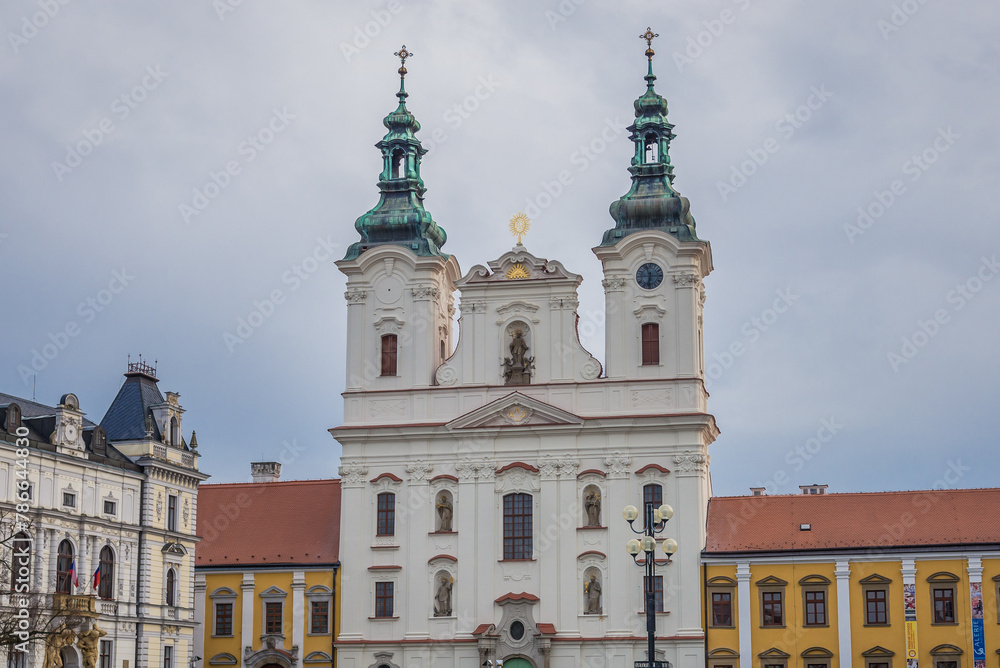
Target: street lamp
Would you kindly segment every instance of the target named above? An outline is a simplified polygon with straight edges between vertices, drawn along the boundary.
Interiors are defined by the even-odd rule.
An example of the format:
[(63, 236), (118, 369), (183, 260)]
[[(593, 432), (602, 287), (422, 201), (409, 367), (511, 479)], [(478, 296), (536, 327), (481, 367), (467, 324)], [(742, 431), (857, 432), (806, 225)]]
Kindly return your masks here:
[[(656, 630), (654, 581), (656, 540), (655, 535), (662, 532), (673, 515), (673, 509), (667, 504), (655, 507), (653, 502), (646, 502), (644, 509), (643, 527), (640, 531), (633, 524), (639, 517), (640, 511), (633, 505), (626, 506), (623, 511), (623, 515), (633, 532), (642, 536), (641, 540), (634, 538), (626, 542), (626, 551), (630, 554), (637, 565), (644, 565), (646, 573), (644, 582), (645, 608), (647, 623), (648, 661), (635, 661), (635, 668), (669, 668), (669, 662), (655, 661), (655, 636)], [(662, 549), (667, 555), (667, 564), (678, 548), (676, 540), (669, 538), (662, 542)], [(645, 555), (643, 564), (637, 559), (641, 552)]]

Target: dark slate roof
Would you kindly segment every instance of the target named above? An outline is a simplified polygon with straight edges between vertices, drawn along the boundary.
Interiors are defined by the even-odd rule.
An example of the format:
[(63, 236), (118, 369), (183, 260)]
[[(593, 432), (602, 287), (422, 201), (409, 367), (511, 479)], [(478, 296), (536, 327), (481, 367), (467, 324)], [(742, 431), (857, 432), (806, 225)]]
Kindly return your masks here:
[[(164, 403), (164, 399), (154, 379), (142, 373), (129, 373), (110, 407), (101, 422), (101, 426), (105, 429), (108, 441), (140, 440), (146, 436), (146, 417), (151, 406)], [(158, 427), (154, 422), (154, 436), (157, 440), (161, 438)]]
[[(28, 437), (35, 449), (56, 453), (56, 447), (49, 443), (49, 438), (55, 427), (55, 407), (0, 392), (0, 438), (9, 442), (15, 442), (16, 435), (3, 429), (8, 406), (15, 402), (21, 410), (22, 425), (29, 430)], [(88, 460), (95, 463), (109, 465), (117, 468), (141, 472), (143, 469), (107, 442), (105, 454), (95, 453), (92, 449), (93, 430), (98, 426), (85, 418), (82, 421), (85, 446)]]

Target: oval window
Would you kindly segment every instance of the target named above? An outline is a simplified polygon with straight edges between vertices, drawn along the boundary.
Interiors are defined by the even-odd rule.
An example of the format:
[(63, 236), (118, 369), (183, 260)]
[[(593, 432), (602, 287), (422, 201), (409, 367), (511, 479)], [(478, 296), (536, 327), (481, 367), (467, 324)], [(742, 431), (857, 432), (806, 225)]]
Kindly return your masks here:
[(514, 621), (510, 627), (510, 634), (513, 640), (517, 641), (523, 638), (525, 630), (522, 622), (518, 621)]

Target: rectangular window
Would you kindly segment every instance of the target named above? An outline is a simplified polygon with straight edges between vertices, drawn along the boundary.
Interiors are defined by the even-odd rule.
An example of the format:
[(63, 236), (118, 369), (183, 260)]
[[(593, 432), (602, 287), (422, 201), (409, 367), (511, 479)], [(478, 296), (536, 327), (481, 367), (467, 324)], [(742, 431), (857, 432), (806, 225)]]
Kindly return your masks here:
[(713, 626), (729, 627), (733, 625), (732, 616), (732, 594), (729, 592), (716, 592), (712, 594), (712, 622)]
[(393, 589), (394, 583), (390, 582), (375, 582), (375, 617), (380, 618), (393, 617)]
[(27, 654), (23, 652), (17, 652), (10, 649), (8, 660), (8, 668), (27, 668)]
[(395, 513), (394, 509), (395, 499), (395, 494), (386, 492), (377, 495), (377, 536), (394, 536), (394, 521)]
[(215, 635), (220, 636), (229, 636), (233, 635), (233, 603), (216, 603)]
[(643, 495), (644, 505), (652, 503), (655, 509), (664, 504), (663, 503), (662, 496), (662, 486), (658, 484), (646, 484), (643, 489)]
[(647, 323), (642, 325), (641, 330), (642, 365), (659, 365), (659, 335), (658, 324), (654, 323)]
[(958, 662), (952, 660), (944, 661), (935, 661), (935, 668), (958, 668)]
[[(663, 576), (654, 576), (652, 584), (654, 600), (654, 611), (659, 613), (664, 612), (663, 587)], [(648, 584), (648, 576), (643, 577), (644, 582), (643, 599), (644, 603), (643, 608), (643, 612), (645, 612), (645, 603)]]
[(867, 662), (867, 668), (889, 668), (888, 662)]
[(265, 602), (265, 634), (282, 634), (282, 602)]
[(805, 591), (805, 625), (810, 626), (823, 626), (827, 624), (826, 618), (825, 591)]
[(320, 601), (311, 601), (311, 614), (310, 633), (315, 634), (325, 634), (329, 632), (329, 601), (324, 600)]
[(761, 593), (762, 599), (762, 626), (783, 626), (782, 592), (778, 591), (766, 591)]
[[(955, 623), (954, 600), (954, 588), (933, 588), (934, 618), (934, 623), (940, 624), (949, 623)], [(939, 666), (948, 662), (938, 662)]]
[(504, 521), (503, 558), (507, 560), (528, 560), (532, 558), (532, 498), (530, 494), (518, 493), (505, 496), (503, 502)]
[(828, 664), (824, 663), (808, 663), (807, 665), (806, 663), (806, 668), (828, 668)]
[(103, 510), (104, 514), (112, 515), (116, 515), (116, 502), (114, 501), (105, 500), (103, 503)]
[(177, 526), (176, 522), (177, 518), (177, 495), (168, 495), (167, 522), (166, 529), (172, 531), (177, 531)]
[(62, 495), (62, 505), (68, 507), (75, 507), (76, 503), (76, 496), (74, 493), (70, 493), (64, 492)]
[(397, 336), (394, 334), (389, 334), (381, 337), (381, 376), (397, 376)]
[(163, 668), (173, 668), (173, 647), (169, 645), (163, 647)]
[(112, 641), (108, 640), (100, 640), (99, 645), (99, 661), (98, 668), (112, 668), (113, 664), (112, 649)]
[(877, 590), (868, 590), (865, 592), (866, 608), (866, 624), (871, 625), (883, 625), (887, 624), (887, 600), (886, 590), (881, 589)]

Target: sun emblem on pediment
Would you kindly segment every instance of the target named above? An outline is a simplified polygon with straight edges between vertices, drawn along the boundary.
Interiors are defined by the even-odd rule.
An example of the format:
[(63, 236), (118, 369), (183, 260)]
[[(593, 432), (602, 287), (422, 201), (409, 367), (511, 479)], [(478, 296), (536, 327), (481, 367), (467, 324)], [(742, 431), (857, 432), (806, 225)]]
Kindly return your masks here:
[(508, 280), (526, 279), (530, 278), (530, 274), (523, 263), (515, 263), (508, 268), (505, 275)]

